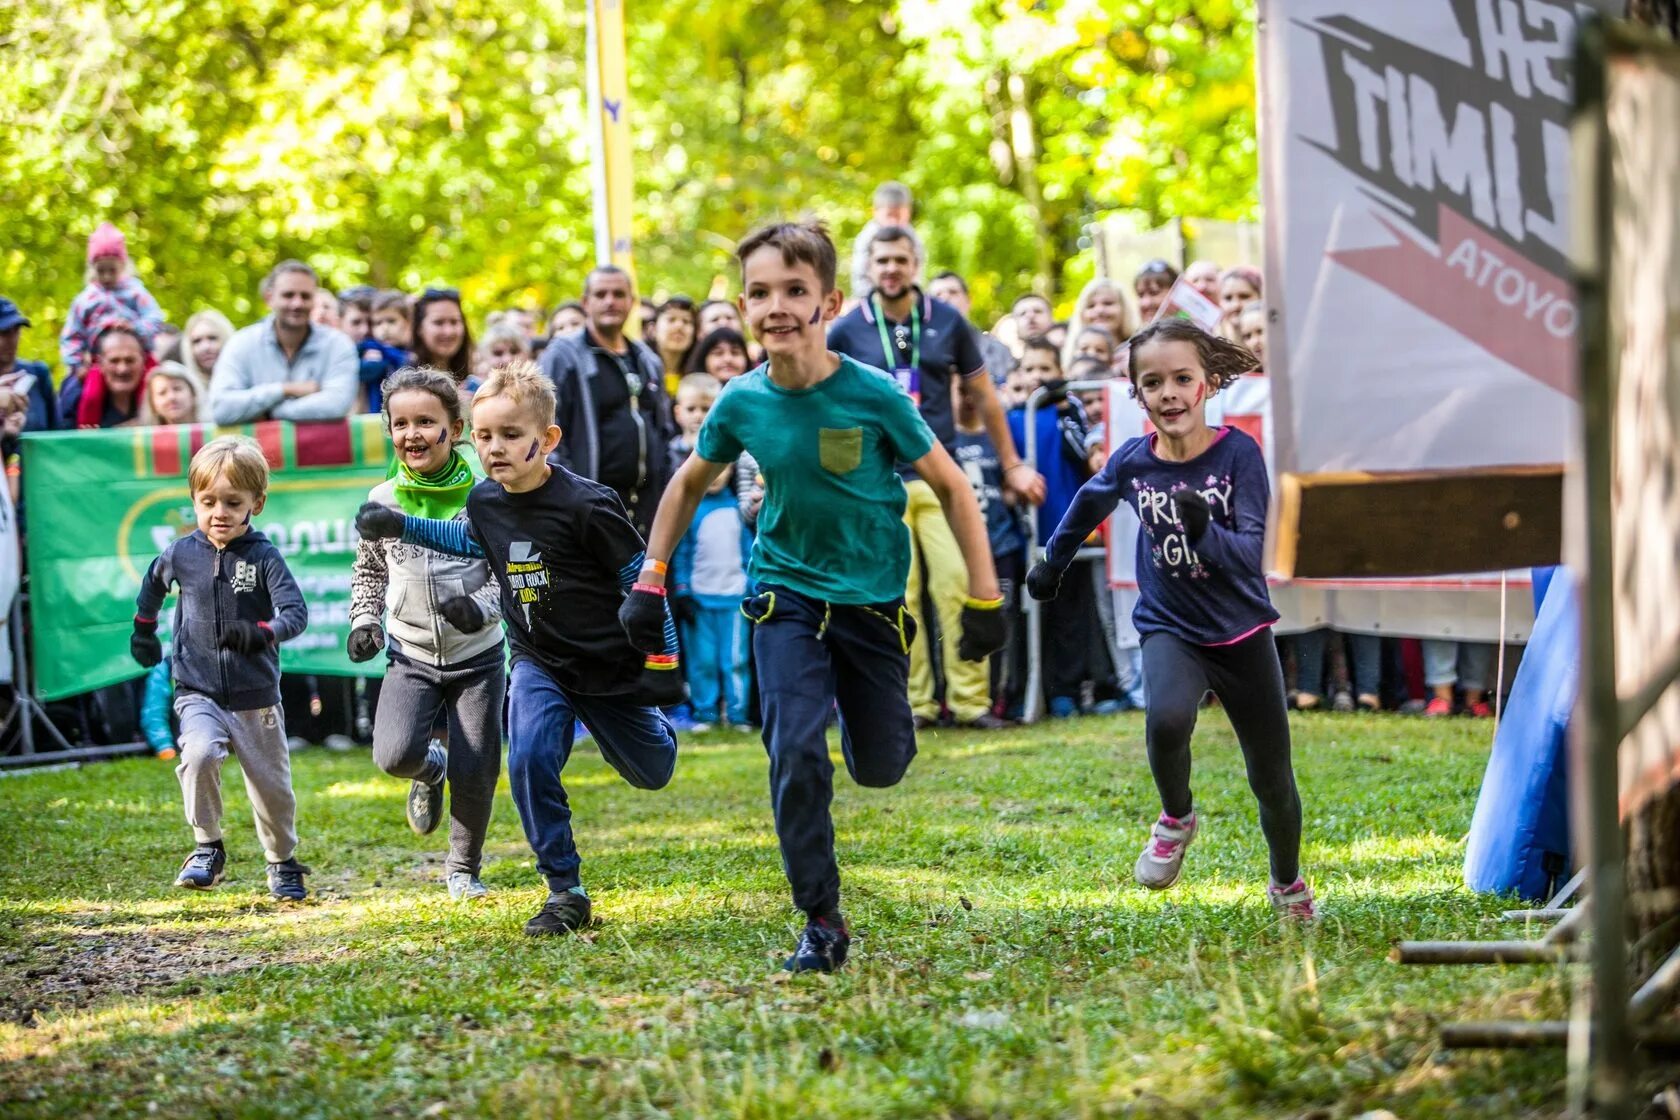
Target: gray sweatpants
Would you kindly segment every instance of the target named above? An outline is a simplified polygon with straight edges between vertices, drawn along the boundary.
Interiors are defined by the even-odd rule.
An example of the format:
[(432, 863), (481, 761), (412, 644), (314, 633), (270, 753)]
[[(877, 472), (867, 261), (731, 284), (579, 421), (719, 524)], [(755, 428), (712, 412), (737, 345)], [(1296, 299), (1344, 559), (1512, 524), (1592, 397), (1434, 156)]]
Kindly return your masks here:
[(292, 857), (296, 848), (295, 811), (283, 714), (280, 705), (244, 711), (227, 711), (203, 694), (182, 691), (175, 697), (174, 708), (180, 723), (180, 755), (176, 773), (182, 789), (186, 817), (199, 844), (222, 840), (221, 769), (230, 752), (237, 756), (267, 862), (282, 862)]
[[(393, 654), (378, 697), (373, 736), (373, 759), (381, 770), (396, 777), (435, 783), (440, 776), (447, 778), (450, 819), (450, 848), (445, 871), (478, 874), (501, 764), (503, 708), (506, 691), (505, 647), (500, 644), (483, 654), (454, 666), (436, 667)], [(449, 735), (446, 769), (440, 774), (437, 761), (428, 756), (428, 745), (440, 706), (447, 712)]]

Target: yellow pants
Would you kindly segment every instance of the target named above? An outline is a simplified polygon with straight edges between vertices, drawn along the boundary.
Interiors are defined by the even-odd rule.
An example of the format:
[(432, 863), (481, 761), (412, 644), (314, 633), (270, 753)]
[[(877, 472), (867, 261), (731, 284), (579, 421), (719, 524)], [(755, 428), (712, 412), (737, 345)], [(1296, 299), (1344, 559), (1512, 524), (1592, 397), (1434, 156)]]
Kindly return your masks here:
[(904, 519), (911, 539), (910, 573), (906, 596), (907, 605), (919, 627), (911, 648), (908, 690), (913, 713), (932, 720), (939, 715), (928, 645), (931, 630), (923, 616), (922, 564), (925, 560), (929, 594), (938, 616), (946, 681), (946, 702), (957, 722), (971, 721), (990, 709), (988, 662), (969, 662), (958, 659), (957, 647), (961, 631), (961, 614), (968, 586), (966, 565), (943, 510), (930, 485), (919, 479), (906, 482), (908, 500)]

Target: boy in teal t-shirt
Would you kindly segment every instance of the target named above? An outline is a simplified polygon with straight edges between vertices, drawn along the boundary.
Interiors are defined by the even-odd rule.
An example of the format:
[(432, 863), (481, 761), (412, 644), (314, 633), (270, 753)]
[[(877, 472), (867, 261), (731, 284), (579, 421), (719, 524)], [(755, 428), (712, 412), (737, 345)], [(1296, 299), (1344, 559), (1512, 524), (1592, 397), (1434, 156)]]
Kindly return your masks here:
[[(908, 535), (902, 526), (907, 494), (894, 469), (894, 461), (913, 462), (928, 454), (935, 442), (931, 431), (906, 393), (886, 374), (842, 355), (833, 375), (804, 390), (779, 387), (765, 365), (729, 382), (700, 431), (695, 454), (712, 463), (734, 462), (750, 443), (767, 485), (749, 571), (754, 582), (786, 586), (823, 601), (857, 604), (886, 602), (903, 595), (910, 556)], [(790, 485), (774, 485), (785, 477)]]
[(756, 460), (766, 488), (749, 570), (756, 593), (741, 606), (752, 623), (776, 829), (795, 904), (807, 914), (807, 925), (785, 968), (833, 971), (848, 956), (849, 936), (841, 910), (831, 819), (832, 774), (825, 734), (828, 715), (838, 705), (846, 768), (861, 786), (896, 785), (916, 752), (914, 724), (908, 700), (908, 651), (915, 627), (903, 603), (910, 559), (903, 484), (894, 463), (909, 462), (939, 497), (968, 568), (969, 596), (962, 615), (961, 657), (982, 661), (1004, 644), (1004, 617), (984, 521), (966, 477), (934, 438), (911, 399), (889, 375), (828, 351), (824, 325), (839, 313), (835, 249), (824, 228), (816, 223), (766, 226), (743, 241), (736, 252), (743, 268), (742, 310), (770, 360), (763, 366), (729, 382), (701, 428), (696, 451), (670, 482), (652, 525), (645, 568), (619, 613), (633, 646), (658, 646), (663, 636), (665, 565), (710, 483), (746, 450)]

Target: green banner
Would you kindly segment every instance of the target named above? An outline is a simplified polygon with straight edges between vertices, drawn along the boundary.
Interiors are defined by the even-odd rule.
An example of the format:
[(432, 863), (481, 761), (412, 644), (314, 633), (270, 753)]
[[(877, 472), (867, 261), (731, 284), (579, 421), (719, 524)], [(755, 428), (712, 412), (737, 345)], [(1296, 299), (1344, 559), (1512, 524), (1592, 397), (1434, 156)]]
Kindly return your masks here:
[[(22, 473), (37, 697), (50, 700), (100, 688), (143, 673), (127, 652), (136, 595), (144, 570), (168, 542), (195, 529), (186, 472), (192, 453), (219, 434), (245, 434), (257, 440), (270, 464), (271, 478), (266, 507), (254, 522), (282, 552), (309, 605), (307, 632), (281, 647), (284, 670), (331, 675), (382, 675), (383, 658), (355, 666), (346, 657), (351, 569), (355, 551), (354, 516), (370, 490), (388, 476), (389, 452), (379, 416), (368, 415), (336, 423), (296, 425), (272, 421), (223, 430), (209, 425), (29, 434), (22, 439)], [(173, 617), (173, 597), (159, 619), (166, 634)]]

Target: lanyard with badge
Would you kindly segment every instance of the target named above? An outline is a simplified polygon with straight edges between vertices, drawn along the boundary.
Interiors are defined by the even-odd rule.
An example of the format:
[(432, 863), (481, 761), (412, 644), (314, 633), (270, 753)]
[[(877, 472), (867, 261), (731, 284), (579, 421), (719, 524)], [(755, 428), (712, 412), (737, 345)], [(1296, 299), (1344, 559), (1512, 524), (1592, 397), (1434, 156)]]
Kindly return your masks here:
[[(899, 349), (889, 337), (884, 313), (877, 295), (870, 296), (885, 360), (892, 371), (894, 377), (915, 403), (920, 404), (920, 345), (921, 333), (920, 300), (913, 301), (909, 329), (910, 354), (908, 367), (898, 362)], [(895, 324), (895, 332), (904, 331), (903, 327)]]

